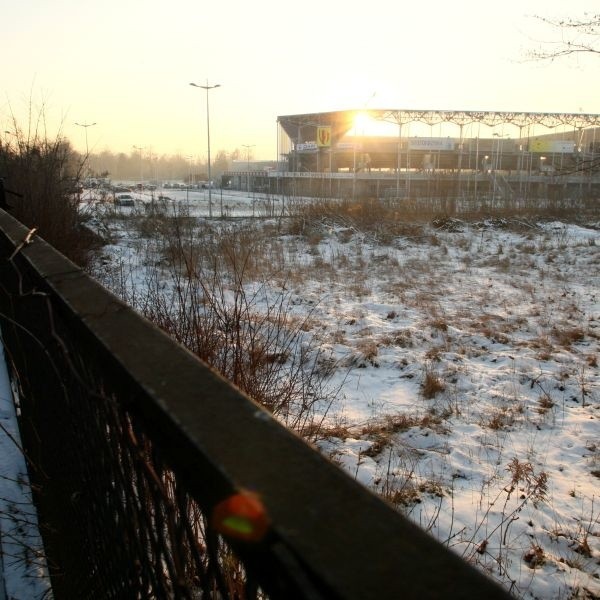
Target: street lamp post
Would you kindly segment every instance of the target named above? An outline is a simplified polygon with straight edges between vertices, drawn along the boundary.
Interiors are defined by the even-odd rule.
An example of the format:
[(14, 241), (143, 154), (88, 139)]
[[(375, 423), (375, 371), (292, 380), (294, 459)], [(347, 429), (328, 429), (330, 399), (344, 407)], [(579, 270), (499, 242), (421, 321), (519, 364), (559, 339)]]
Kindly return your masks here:
[(140, 161), (140, 187), (142, 194), (143, 192), (143, 164), (142, 151), (146, 148), (142, 147), (139, 147), (134, 145), (133, 148), (139, 151)]
[(189, 155), (185, 157), (188, 159), (189, 163), (188, 181), (186, 187), (186, 201), (189, 207), (189, 192), (190, 186), (192, 183), (193, 178), (192, 173), (192, 162), (193, 156)]
[(256, 145), (249, 145), (243, 144), (242, 146), (246, 148), (247, 154), (247, 190), (248, 196), (250, 193), (250, 148), (254, 147)]
[(209, 108), (209, 91), (220, 86), (220, 84), (210, 85), (208, 84), (208, 80), (206, 80), (206, 85), (201, 85), (194, 83), (190, 83), (191, 86), (201, 88), (206, 90), (206, 105), (207, 127), (207, 136), (208, 158), (208, 174), (209, 182), (208, 180), (209, 198), (209, 217), (212, 217), (212, 190), (211, 167), (210, 144), (210, 131)]
[[(88, 137), (88, 131), (87, 131), (89, 127), (96, 125), (96, 122), (92, 123), (77, 123), (76, 121), (75, 125), (83, 127), (85, 132), (86, 152), (86, 161), (89, 161), (89, 156)], [(88, 170), (90, 168), (88, 163)]]
[[(250, 199), (250, 148), (255, 146), (253, 145), (241, 145), (246, 148), (247, 152), (247, 189), (248, 199)], [(253, 197), (252, 204), (252, 216), (255, 217), (255, 203)]]

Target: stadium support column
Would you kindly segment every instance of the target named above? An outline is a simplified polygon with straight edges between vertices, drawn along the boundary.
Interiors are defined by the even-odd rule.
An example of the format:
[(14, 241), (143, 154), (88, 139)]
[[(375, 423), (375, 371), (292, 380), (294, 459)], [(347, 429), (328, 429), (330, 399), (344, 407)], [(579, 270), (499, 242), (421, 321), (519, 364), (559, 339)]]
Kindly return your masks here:
[(478, 190), (478, 184), (481, 166), (479, 162), (479, 149), (480, 133), (480, 129), (478, 129), (476, 140), (476, 144), (475, 167), (475, 177), (474, 194), (474, 198), (476, 202), (478, 198), (477, 196)]
[(457, 169), (457, 196), (461, 197), (460, 196), (461, 192), (461, 176), (462, 164), (463, 142), (463, 125), (462, 122), (459, 126), (459, 149)]
[(353, 169), (352, 192), (352, 200), (355, 201), (356, 189), (356, 133), (356, 120), (355, 118), (354, 125), (353, 148)]
[(518, 162), (519, 184), (519, 199), (522, 199), (523, 193), (523, 180), (524, 158), (524, 145), (522, 137), (522, 130), (525, 125), (521, 124), (519, 126), (519, 157)]
[(329, 150), (329, 197), (332, 198), (332, 157), (333, 149), (330, 145)]
[(398, 122), (398, 133), (397, 156), (397, 165), (396, 188), (396, 194), (397, 200), (400, 196), (400, 181), (401, 159), (401, 140), (402, 124), (400, 119)]

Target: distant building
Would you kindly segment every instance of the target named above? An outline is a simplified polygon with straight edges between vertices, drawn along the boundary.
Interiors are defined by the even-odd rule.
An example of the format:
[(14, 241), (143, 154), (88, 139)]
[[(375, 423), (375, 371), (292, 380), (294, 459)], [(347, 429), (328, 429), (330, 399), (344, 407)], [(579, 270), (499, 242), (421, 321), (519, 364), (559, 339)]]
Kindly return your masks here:
[[(228, 186), (239, 190), (345, 197), (415, 198), (428, 196), (459, 197), (487, 194), (493, 197), (508, 197), (562, 194), (587, 195), (600, 193), (600, 168), (592, 169), (590, 165), (600, 166), (600, 114), (432, 110), (368, 109), (278, 116), (278, 162), (234, 160), (232, 170), (223, 176)], [(358, 123), (366, 117), (378, 123), (388, 123), (391, 135), (365, 135)]]

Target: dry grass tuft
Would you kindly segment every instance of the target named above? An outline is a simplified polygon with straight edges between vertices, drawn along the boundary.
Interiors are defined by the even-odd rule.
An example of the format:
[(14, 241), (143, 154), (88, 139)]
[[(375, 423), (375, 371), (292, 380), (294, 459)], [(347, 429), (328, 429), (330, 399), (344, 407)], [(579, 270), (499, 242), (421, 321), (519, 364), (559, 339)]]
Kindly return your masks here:
[(575, 343), (583, 341), (585, 337), (585, 334), (582, 328), (578, 327), (559, 329), (556, 326), (552, 331), (553, 336), (560, 345), (566, 348), (570, 348)]
[(378, 355), (378, 347), (376, 343), (372, 340), (368, 339), (363, 339), (358, 342), (356, 349), (360, 354), (364, 361), (368, 362), (374, 366), (378, 366), (376, 359)]
[(432, 399), (442, 392), (446, 390), (446, 385), (437, 373), (430, 368), (426, 368), (424, 378), (421, 384), (421, 393), (424, 399)]
[(549, 395), (543, 394), (537, 401), (538, 406), (535, 410), (540, 414), (545, 414), (556, 405)]
[(491, 413), (491, 415), (484, 421), (483, 425), (495, 431), (503, 430), (512, 426), (515, 422), (515, 417), (513, 413), (504, 407), (503, 409), (497, 409)]
[(364, 425), (360, 431), (361, 435), (373, 441), (372, 445), (366, 450), (361, 453), (372, 458), (379, 456), (384, 450), (392, 445), (394, 435), (407, 430), (420, 424), (419, 418), (413, 414), (399, 413), (401, 414), (387, 415), (382, 418), (375, 419)]
[(532, 570), (542, 565), (546, 562), (544, 551), (540, 546), (536, 544), (532, 544), (532, 546), (527, 550), (523, 556), (524, 561)]

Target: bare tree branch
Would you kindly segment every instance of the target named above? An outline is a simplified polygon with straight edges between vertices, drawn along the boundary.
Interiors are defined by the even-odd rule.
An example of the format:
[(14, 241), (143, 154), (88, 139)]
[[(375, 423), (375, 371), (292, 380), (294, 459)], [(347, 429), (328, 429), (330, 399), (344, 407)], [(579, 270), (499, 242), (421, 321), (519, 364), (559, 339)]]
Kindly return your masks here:
[(596, 14), (584, 13), (583, 17), (579, 18), (553, 19), (535, 15), (535, 18), (555, 31), (559, 30), (561, 39), (547, 42), (541, 42), (541, 47), (528, 52), (528, 57), (533, 60), (552, 60), (566, 56), (578, 54), (600, 54), (600, 13)]

